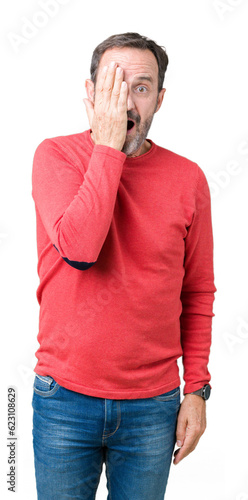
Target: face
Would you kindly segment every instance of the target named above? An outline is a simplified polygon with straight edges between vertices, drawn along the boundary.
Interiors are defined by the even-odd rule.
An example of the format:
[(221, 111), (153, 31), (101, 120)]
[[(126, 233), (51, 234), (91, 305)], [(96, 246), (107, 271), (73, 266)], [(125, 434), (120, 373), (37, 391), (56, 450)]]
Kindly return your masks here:
[[(124, 74), (123, 78), (126, 82), (128, 87), (127, 114), (127, 118), (133, 121), (134, 125), (131, 129), (127, 131), (126, 139), (122, 151), (128, 156), (138, 156), (146, 152), (151, 147), (146, 138), (153, 119), (154, 113), (158, 111), (162, 103), (164, 94), (166, 89), (162, 89), (158, 94), (158, 66), (157, 61), (153, 53), (149, 50), (144, 50), (132, 48), (115, 48), (106, 50), (100, 61), (98, 72), (105, 66), (110, 64), (111, 61), (115, 61), (123, 70)], [(88, 80), (91, 84), (91, 96), (94, 100), (94, 83)]]

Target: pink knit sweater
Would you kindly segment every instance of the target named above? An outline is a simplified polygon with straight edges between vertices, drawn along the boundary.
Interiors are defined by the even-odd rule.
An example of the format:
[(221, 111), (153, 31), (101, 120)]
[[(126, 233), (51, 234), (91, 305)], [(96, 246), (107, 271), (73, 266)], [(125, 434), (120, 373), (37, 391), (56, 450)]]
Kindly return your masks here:
[(41, 281), (36, 292), (40, 307), (36, 374), (51, 376), (65, 388), (92, 396), (115, 399), (128, 399), (152, 397), (171, 390), (180, 384), (177, 359), (183, 355), (185, 393), (199, 389), (211, 379), (208, 368), (214, 300), (213, 247), (210, 194), (206, 178), (200, 167), (189, 160), (157, 145), (149, 139), (152, 148), (143, 155), (132, 158), (113, 148), (94, 144), (88, 131), (44, 140), (37, 148), (34, 157), (32, 176), (32, 196), (35, 203), (37, 226), (38, 274)]

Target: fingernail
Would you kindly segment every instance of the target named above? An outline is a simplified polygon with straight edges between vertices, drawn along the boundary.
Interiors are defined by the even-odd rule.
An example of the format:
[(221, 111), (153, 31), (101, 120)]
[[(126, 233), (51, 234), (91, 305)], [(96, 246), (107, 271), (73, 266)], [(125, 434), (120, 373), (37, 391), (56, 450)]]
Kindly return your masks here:
[(177, 446), (180, 447), (182, 446), (182, 444), (180, 440), (177, 440)]
[(113, 61), (110, 63), (110, 67), (113, 68), (114, 67), (116, 63)]

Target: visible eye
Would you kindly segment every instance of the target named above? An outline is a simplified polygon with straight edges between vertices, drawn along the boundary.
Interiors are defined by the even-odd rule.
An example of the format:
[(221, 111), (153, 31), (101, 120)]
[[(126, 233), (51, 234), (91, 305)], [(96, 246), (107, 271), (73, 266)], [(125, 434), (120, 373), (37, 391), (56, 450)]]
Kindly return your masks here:
[(147, 92), (147, 88), (144, 86), (138, 86), (137, 89), (139, 93), (143, 93)]

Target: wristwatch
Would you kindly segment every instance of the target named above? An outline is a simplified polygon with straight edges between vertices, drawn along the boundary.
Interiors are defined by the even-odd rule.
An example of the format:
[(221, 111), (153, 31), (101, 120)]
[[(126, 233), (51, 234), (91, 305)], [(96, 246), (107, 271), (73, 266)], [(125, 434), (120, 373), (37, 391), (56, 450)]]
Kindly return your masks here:
[(205, 400), (208, 400), (210, 396), (211, 390), (211, 388), (209, 384), (206, 384), (200, 389), (196, 391), (190, 393), (190, 394), (194, 394), (200, 396)]

